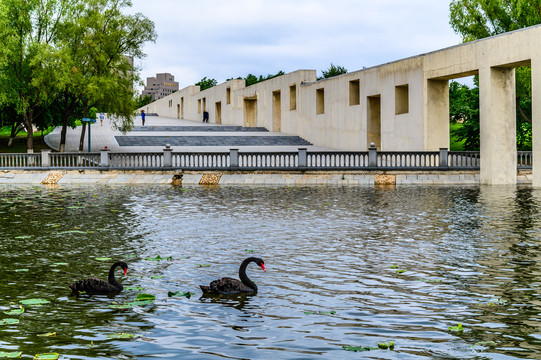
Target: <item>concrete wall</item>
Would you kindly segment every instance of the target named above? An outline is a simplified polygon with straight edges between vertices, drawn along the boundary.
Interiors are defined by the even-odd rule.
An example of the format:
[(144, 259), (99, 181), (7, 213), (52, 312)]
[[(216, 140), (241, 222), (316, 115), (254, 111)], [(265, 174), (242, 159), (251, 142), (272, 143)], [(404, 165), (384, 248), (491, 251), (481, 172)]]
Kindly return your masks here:
[[(541, 127), (541, 105), (536, 100), (541, 97), (540, 73), (541, 59), (541, 25), (513, 32), (350, 73), (317, 82), (314, 70), (300, 70), (244, 88), (243, 80), (233, 80), (201, 92), (195, 87), (189, 87), (149, 105), (143, 109), (164, 116), (177, 117), (177, 105), (183, 96), (185, 105), (184, 119), (200, 120), (204, 101), (210, 114), (210, 122), (233, 125), (260, 126), (287, 134), (300, 136), (318, 146), (344, 150), (366, 150), (372, 141), (383, 151), (431, 151), (449, 147), (449, 79), (476, 74), (480, 76), (481, 162), (481, 183), (502, 184), (516, 183), (515, 104), (514, 67), (532, 64), (534, 143), (534, 158), (541, 159), (541, 135), (535, 136)], [(290, 104), (290, 88), (296, 86), (296, 107), (292, 110)], [(541, 186), (541, 169), (534, 167), (534, 186)], [(217, 116), (216, 102), (220, 102), (221, 117)], [(230, 91), (231, 103), (226, 102), (227, 91)]]

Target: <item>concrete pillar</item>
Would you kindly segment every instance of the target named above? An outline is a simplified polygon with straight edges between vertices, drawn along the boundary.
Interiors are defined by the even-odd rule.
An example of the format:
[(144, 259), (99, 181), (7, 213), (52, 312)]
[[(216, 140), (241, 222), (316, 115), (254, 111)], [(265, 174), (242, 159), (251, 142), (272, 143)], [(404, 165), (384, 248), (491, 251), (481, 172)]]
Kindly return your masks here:
[(173, 149), (171, 148), (170, 144), (166, 144), (165, 150), (164, 148), (163, 151), (164, 151), (163, 158), (164, 162), (163, 163), (163, 167), (166, 168), (171, 168), (172, 166), (172, 153)]
[(439, 167), (440, 169), (444, 169), (448, 168), (448, 148), (440, 148), (439, 161)]
[(481, 163), (480, 180), (481, 184), (495, 185), (516, 184), (517, 180), (516, 120), (515, 75), (514, 68), (484, 68), (479, 70), (480, 94), (480, 155)]
[(425, 142), (424, 150), (428, 151), (435, 151), (441, 148), (450, 148), (449, 105), (449, 80), (428, 80), (427, 85), (427, 101), (426, 108), (427, 114), (424, 132)]
[(47, 149), (45, 150), (46, 149), (42, 150), (41, 151), (42, 163), (42, 167), (49, 167), (50, 165), (50, 157), (49, 157), (51, 150)]
[(109, 149), (106, 147), (100, 151), (100, 166), (103, 167), (109, 167)]
[(305, 169), (307, 166), (307, 148), (299, 148), (298, 151), (298, 167), (301, 169)]
[(541, 56), (537, 58), (532, 59), (531, 63), (532, 77), (531, 75), (532, 83), (532, 132), (533, 138), (532, 143), (533, 166), (532, 173), (533, 177), (532, 186), (537, 188), (541, 187)]
[(239, 149), (230, 149), (230, 167), (233, 168), (239, 167), (239, 160), (238, 153)]
[(375, 143), (371, 143), (369, 149), (369, 153), (368, 166), (371, 167), (377, 167), (377, 149)]

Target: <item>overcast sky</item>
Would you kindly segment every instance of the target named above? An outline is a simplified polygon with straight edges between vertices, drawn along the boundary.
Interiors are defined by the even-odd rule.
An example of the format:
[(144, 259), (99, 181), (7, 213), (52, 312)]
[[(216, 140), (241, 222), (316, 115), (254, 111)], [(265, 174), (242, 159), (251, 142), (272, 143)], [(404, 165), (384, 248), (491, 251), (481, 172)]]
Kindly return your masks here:
[(257, 75), (273, 74), (281, 70), (287, 73), (300, 69), (313, 69), (318, 71), (318, 76), (333, 63), (353, 71), (452, 46), (461, 42), (460, 37), (454, 33), (449, 24), (449, 0), (217, 0), (133, 0), (133, 6), (129, 12), (141, 12), (155, 23), (158, 38), (155, 44), (147, 44), (145, 50), (147, 57), (137, 62), (143, 79), (158, 73), (168, 72), (174, 75), (181, 88), (192, 85), (205, 76), (223, 82), (229, 78), (243, 77), (250, 73)]

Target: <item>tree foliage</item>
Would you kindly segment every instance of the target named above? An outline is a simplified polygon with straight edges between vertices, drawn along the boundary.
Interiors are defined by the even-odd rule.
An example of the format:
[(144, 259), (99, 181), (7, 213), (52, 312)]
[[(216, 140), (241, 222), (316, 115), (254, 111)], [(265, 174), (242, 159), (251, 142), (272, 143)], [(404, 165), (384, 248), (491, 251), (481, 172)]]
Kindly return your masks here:
[(85, 117), (92, 105), (111, 114), (118, 128), (127, 129), (132, 123), (133, 111), (136, 105), (136, 98), (133, 84), (138, 78), (138, 71), (133, 66), (133, 59), (143, 57), (142, 44), (156, 39), (153, 22), (140, 14), (128, 15), (123, 12), (132, 3), (128, 0), (0, 0), (0, 80), (3, 85), (0, 89), (0, 104), (15, 109), (28, 131), (27, 149), (32, 150), (32, 129), (34, 125), (39, 129), (48, 124), (63, 125), (63, 135), (67, 125), (73, 122), (73, 117)]
[[(541, 0), (453, 0), (450, 4), (450, 23), (455, 32), (461, 36), (464, 42), (472, 41), (535, 25), (541, 24)], [(516, 71), (517, 121), (517, 144), (519, 148), (526, 149), (531, 146), (531, 67), (518, 67)]]
[(450, 22), (452, 27), (456, 33), (460, 34), (465, 42), (471, 41), (500, 34), (541, 23), (541, 0), (453, 0), (450, 4)]
[(318, 78), (321, 79), (325, 79), (333, 77), (347, 73), (348, 71), (347, 69), (341, 66), (335, 66), (335, 65), (331, 63), (329, 68), (326, 70), (322, 70), (322, 78)]
[(217, 85), (217, 80), (215, 79), (209, 79), (206, 77), (205, 77), (195, 84), (196, 86), (200, 86), (200, 91), (202, 91), (213, 87)]
[[(269, 74), (266, 76), (261, 75), (257, 76), (253, 74), (249, 74), (245, 77), (239, 77), (235, 79), (241, 80), (245, 80), (245, 86), (247, 87), (255, 84), (261, 82), (277, 77), (284, 75), (286, 73), (283, 71), (279, 71), (275, 74)], [(228, 81), (234, 79), (232, 78), (228, 79), (226, 80)]]
[(151, 95), (147, 95), (143, 96), (141, 95), (136, 98), (137, 103), (136, 108), (140, 108), (145, 106), (153, 102), (153, 99)]
[(480, 133), (479, 110), (479, 89), (477, 85), (471, 89), (466, 85), (453, 81), (449, 85), (450, 109), (450, 121), (456, 123), (461, 123), (462, 125), (451, 132), (451, 136), (457, 140), (463, 142), (464, 146), (464, 150), (473, 151), (478, 151), (480, 147), (479, 135)]

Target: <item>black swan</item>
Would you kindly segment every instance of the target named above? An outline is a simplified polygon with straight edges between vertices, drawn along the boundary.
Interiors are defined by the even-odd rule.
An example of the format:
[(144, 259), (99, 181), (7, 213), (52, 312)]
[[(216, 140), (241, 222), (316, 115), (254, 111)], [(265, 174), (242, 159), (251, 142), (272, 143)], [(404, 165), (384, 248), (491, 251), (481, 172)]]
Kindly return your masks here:
[(103, 281), (105, 280), (95, 278), (91, 278), (79, 281), (69, 285), (70, 289), (75, 293), (78, 293), (83, 291), (90, 294), (107, 294), (115, 292), (119, 292), (123, 290), (123, 285), (118, 282), (115, 278), (114, 272), (117, 267), (121, 267), (124, 271), (124, 275), (128, 274), (127, 273), (128, 266), (125, 262), (119, 261), (114, 263), (111, 267), (109, 271), (108, 277), (108, 281)]
[(239, 271), (239, 277), (241, 281), (231, 278), (225, 277), (211, 282), (209, 286), (199, 285), (204, 294), (225, 294), (246, 293), (257, 292), (258, 289), (256, 284), (247, 277), (246, 272), (246, 267), (250, 262), (254, 262), (258, 265), (266, 272), (263, 259), (253, 257), (249, 257), (244, 260), (240, 266)]

